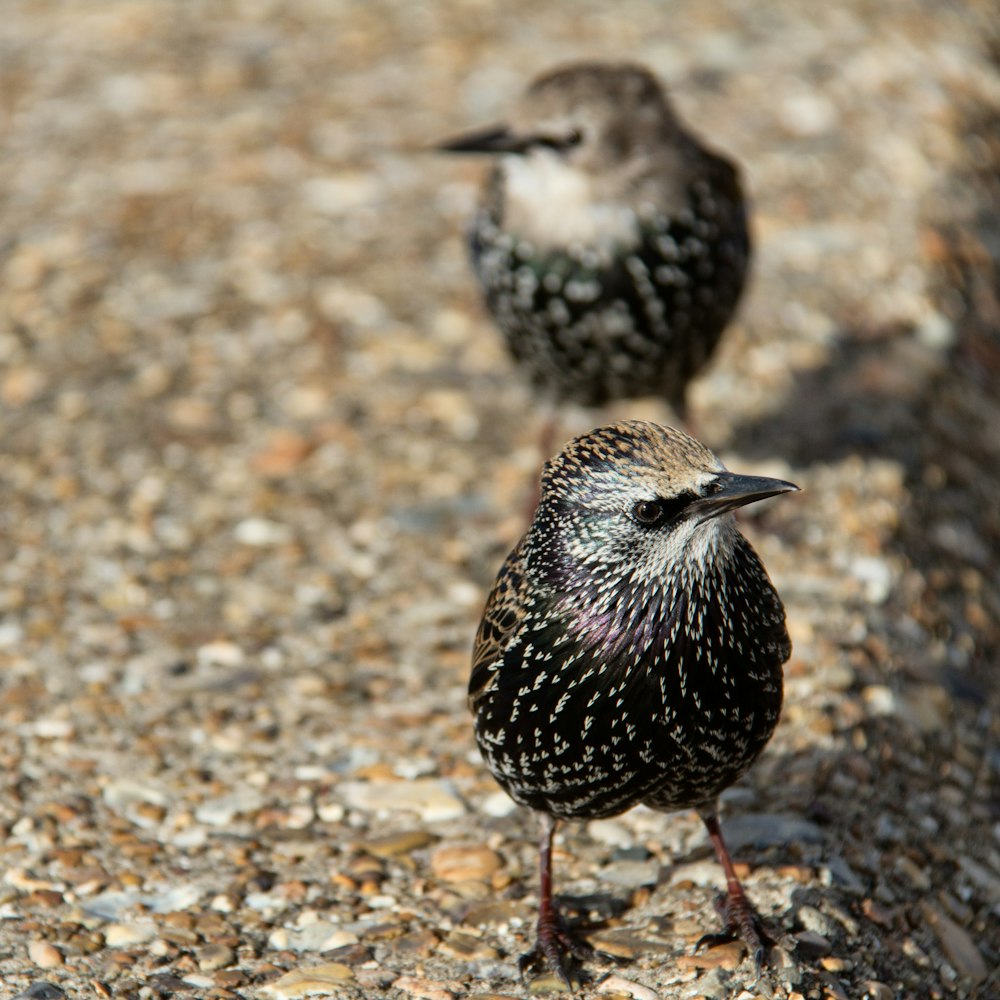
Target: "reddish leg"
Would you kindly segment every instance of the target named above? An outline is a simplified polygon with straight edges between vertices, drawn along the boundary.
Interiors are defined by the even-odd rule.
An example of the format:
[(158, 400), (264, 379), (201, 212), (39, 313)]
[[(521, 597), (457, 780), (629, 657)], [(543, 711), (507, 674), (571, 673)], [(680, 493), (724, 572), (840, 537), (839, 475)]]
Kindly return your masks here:
[(696, 945), (696, 950), (709, 943), (740, 938), (744, 941), (756, 965), (758, 975), (760, 975), (764, 954), (764, 941), (774, 942), (763, 926), (760, 917), (747, 897), (737, 876), (727, 847), (723, 838), (715, 806), (710, 809), (699, 810), (718, 859), (726, 876), (727, 892), (716, 900), (716, 908), (723, 921), (722, 933), (704, 935)]
[(587, 943), (573, 936), (569, 931), (553, 900), (552, 893), (552, 846), (557, 820), (552, 816), (540, 814), (541, 827), (540, 850), (540, 893), (536, 943), (533, 951), (521, 957), (519, 964), (521, 972), (539, 959), (543, 959), (550, 968), (555, 971), (572, 991), (573, 985), (564, 959), (567, 954), (582, 961), (595, 955), (594, 949)]

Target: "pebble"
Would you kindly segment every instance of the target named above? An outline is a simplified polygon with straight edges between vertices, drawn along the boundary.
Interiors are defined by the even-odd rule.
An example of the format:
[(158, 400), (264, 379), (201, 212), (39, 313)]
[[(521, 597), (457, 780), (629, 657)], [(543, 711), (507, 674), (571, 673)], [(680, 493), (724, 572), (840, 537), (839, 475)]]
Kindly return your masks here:
[(706, 859), (674, 866), (668, 876), (668, 883), (673, 886), (680, 885), (685, 883), (702, 887), (709, 887), (718, 885), (722, 876), (720, 867), (714, 859)]
[(279, 950), (288, 949), (299, 953), (306, 952), (323, 952), (357, 943), (359, 939), (357, 935), (336, 924), (326, 921), (319, 921), (294, 931), (283, 928), (273, 930), (268, 940), (270, 947)]
[(62, 952), (48, 941), (37, 939), (31, 941), (28, 946), (28, 957), (37, 967), (45, 969), (55, 968), (64, 965), (64, 960)]
[(962, 872), (994, 906), (1000, 905), (1000, 876), (970, 857), (963, 855), (959, 857), (959, 864)]
[(798, 908), (796, 912), (797, 919), (803, 928), (828, 938), (836, 936), (838, 930), (835, 922), (813, 906), (803, 905)]
[(655, 885), (658, 880), (661, 866), (659, 860), (642, 861), (623, 860), (612, 862), (601, 867), (599, 871), (599, 877), (601, 881), (613, 885), (634, 887)]
[(32, 984), (25, 990), (20, 992), (11, 998), (13, 1000), (62, 1000), (66, 995), (62, 989), (55, 984), (47, 982), (37, 982)]
[(790, 845), (822, 844), (826, 838), (821, 827), (799, 816), (788, 814), (748, 813), (727, 817), (723, 821), (723, 829), (727, 844), (731, 852), (739, 851), (751, 846), (758, 850), (773, 846)]
[(421, 1000), (453, 1000), (457, 990), (463, 989), (460, 984), (433, 980), (412, 976), (401, 976), (392, 983), (393, 988), (397, 989)]
[(241, 787), (222, 796), (204, 801), (195, 810), (195, 818), (198, 822), (215, 827), (227, 827), (233, 824), (238, 816), (249, 816), (262, 809), (265, 804), (265, 799), (259, 790), (251, 787)]
[(430, 861), (433, 874), (438, 878), (448, 882), (458, 882), (479, 881), (487, 879), (503, 866), (503, 859), (494, 851), (482, 845), (446, 845), (437, 848), (431, 855)]
[(703, 948), (692, 954), (683, 954), (677, 957), (676, 964), (678, 968), (710, 969), (721, 968), (730, 970), (735, 969), (742, 963), (746, 950), (745, 944), (741, 941), (729, 941), (711, 947)]
[(420, 830), (412, 830), (389, 834), (364, 841), (361, 845), (362, 849), (377, 857), (388, 858), (410, 853), (433, 844), (437, 838), (431, 832)]
[(722, 1000), (729, 995), (729, 975), (720, 968), (713, 968), (695, 981), (691, 988), (690, 996), (700, 995), (711, 1000)]
[(797, 943), (796, 949), (808, 958), (819, 958), (830, 954), (832, 950), (832, 944), (826, 937), (814, 931), (806, 930), (793, 935)]
[(872, 1000), (895, 1000), (896, 995), (893, 989), (884, 983), (874, 980), (868, 980), (862, 983), (862, 988), (864, 992), (863, 996)]
[(597, 984), (596, 989), (598, 993), (615, 993), (632, 997), (636, 1000), (659, 1000), (659, 994), (648, 987), (618, 975), (611, 975)]
[(981, 982), (988, 975), (988, 968), (979, 949), (967, 931), (961, 927), (934, 905), (924, 899), (920, 904), (923, 915), (927, 923), (935, 933), (946, 956), (960, 977), (966, 978), (975, 983)]
[(293, 970), (261, 988), (261, 992), (278, 1000), (295, 1000), (308, 996), (337, 994), (346, 986), (352, 983), (355, 977), (351, 968), (340, 963), (328, 963), (307, 968)]
[(232, 948), (221, 944), (209, 944), (196, 950), (195, 956), (199, 969), (205, 972), (220, 970), (233, 964), (236, 960), (236, 954)]
[(379, 782), (349, 781), (341, 783), (336, 790), (348, 807), (370, 813), (381, 813), (414, 812), (425, 822), (445, 822), (460, 818), (466, 811), (465, 803), (455, 794), (450, 783), (441, 779), (424, 778), (411, 780)]
[(146, 943), (156, 939), (159, 930), (153, 922), (134, 922), (126, 924), (112, 924), (105, 928), (104, 933), (106, 945), (110, 948), (126, 948), (130, 946)]
[(485, 941), (470, 934), (458, 931), (451, 931), (440, 944), (440, 951), (444, 954), (463, 961), (480, 960), (496, 960), (499, 956), (499, 952)]
[(546, 972), (531, 981), (528, 985), (528, 992), (532, 995), (539, 995), (549, 993), (560, 993), (569, 994), (573, 992), (566, 984), (561, 977), (554, 973), (550, 972)]

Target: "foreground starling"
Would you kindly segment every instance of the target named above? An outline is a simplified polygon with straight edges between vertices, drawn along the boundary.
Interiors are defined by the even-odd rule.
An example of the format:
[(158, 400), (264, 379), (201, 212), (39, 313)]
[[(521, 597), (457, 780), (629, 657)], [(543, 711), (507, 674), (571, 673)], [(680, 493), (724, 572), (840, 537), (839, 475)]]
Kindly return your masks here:
[(745, 282), (750, 247), (744, 199), (734, 163), (709, 149), (679, 121), (655, 77), (641, 66), (622, 64), (583, 63), (557, 70), (532, 82), (508, 124), (460, 136), (439, 144), (442, 150), (499, 154), (470, 232), (471, 256), (489, 307), (517, 361), (550, 399), (594, 406), (613, 400), (649, 395), (664, 396), (683, 417), (686, 385), (708, 360), (736, 306)]
[(550, 844), (559, 818), (594, 819), (618, 814), (639, 803), (661, 810), (696, 808), (705, 823), (727, 880), (724, 934), (743, 938), (759, 966), (763, 953), (757, 916), (739, 884), (719, 829), (716, 798), (757, 759), (777, 723), (782, 701), (782, 665), (791, 653), (783, 606), (756, 553), (739, 531), (731, 512), (742, 505), (797, 489), (791, 482), (731, 474), (707, 448), (682, 432), (642, 421), (625, 421), (576, 438), (544, 468), (539, 505), (531, 526), (501, 568), (476, 637), (469, 694), (478, 744), (494, 777), (515, 801), (539, 811), (543, 822), (537, 951), (569, 983), (564, 955), (586, 956), (591, 950), (569, 934), (552, 902)]

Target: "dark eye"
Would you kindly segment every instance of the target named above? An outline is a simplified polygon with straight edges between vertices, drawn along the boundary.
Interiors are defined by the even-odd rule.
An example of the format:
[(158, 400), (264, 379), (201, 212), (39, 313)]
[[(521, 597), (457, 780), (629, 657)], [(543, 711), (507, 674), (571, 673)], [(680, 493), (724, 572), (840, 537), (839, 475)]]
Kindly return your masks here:
[(631, 512), (634, 520), (644, 527), (657, 527), (675, 519), (682, 513), (687, 506), (699, 497), (694, 493), (689, 491), (685, 491), (672, 498), (657, 497), (653, 499), (637, 501), (633, 506)]
[(632, 509), (632, 514), (635, 520), (640, 524), (644, 526), (654, 526), (660, 523), (664, 517), (664, 508), (662, 503), (657, 500), (643, 500), (637, 502)]
[(559, 135), (540, 136), (537, 140), (538, 144), (552, 149), (558, 151), (566, 150), (579, 145), (582, 140), (582, 133), (577, 129), (572, 129), (566, 133)]

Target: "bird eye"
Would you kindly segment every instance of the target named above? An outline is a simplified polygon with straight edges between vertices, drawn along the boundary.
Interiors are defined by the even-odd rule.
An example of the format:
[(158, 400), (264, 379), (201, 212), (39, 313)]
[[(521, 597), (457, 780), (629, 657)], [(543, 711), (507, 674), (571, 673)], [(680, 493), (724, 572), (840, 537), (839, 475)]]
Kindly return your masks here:
[(643, 500), (637, 502), (632, 509), (632, 514), (635, 520), (640, 524), (644, 526), (654, 526), (660, 523), (663, 518), (664, 512), (663, 505), (657, 500)]
[(557, 135), (540, 135), (536, 140), (537, 144), (559, 152), (572, 148), (580, 144), (583, 138), (580, 130), (575, 128), (563, 134)]
[(637, 501), (632, 508), (631, 513), (634, 520), (643, 527), (658, 527), (679, 517), (690, 504), (700, 498), (692, 491), (686, 490), (672, 497), (658, 497), (653, 499)]

